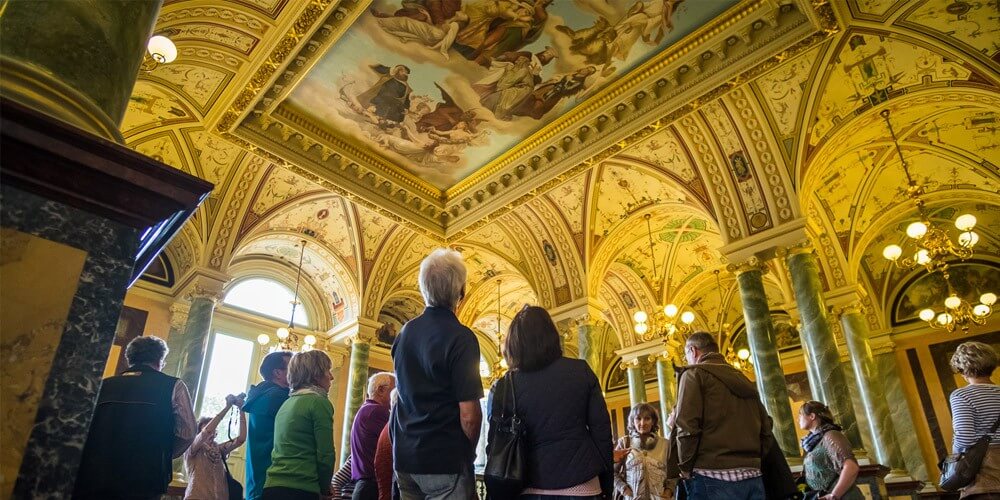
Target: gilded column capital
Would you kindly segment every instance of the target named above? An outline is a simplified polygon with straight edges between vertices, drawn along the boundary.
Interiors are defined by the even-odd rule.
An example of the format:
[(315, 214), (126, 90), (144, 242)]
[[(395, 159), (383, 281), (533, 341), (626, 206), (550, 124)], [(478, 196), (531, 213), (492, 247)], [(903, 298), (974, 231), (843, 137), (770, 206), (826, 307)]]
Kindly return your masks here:
[(186, 300), (190, 301), (199, 298), (209, 299), (214, 303), (220, 302), (224, 296), (224, 288), (231, 278), (229, 276), (210, 269), (200, 268), (194, 272), (182, 288), (181, 296)]
[(619, 369), (626, 370), (632, 368), (639, 368), (641, 365), (641, 359), (638, 357), (628, 359), (623, 359), (619, 366)]
[(738, 276), (739, 275), (751, 271), (759, 271), (763, 273), (767, 271), (767, 267), (766, 263), (756, 256), (752, 256), (740, 263), (734, 263), (728, 264), (726, 268), (727, 272), (733, 273)]
[(777, 246), (775, 250), (776, 256), (784, 258), (792, 255), (805, 254), (815, 254), (815, 246), (808, 240), (804, 240), (802, 241), (796, 242), (789, 245), (781, 246)]

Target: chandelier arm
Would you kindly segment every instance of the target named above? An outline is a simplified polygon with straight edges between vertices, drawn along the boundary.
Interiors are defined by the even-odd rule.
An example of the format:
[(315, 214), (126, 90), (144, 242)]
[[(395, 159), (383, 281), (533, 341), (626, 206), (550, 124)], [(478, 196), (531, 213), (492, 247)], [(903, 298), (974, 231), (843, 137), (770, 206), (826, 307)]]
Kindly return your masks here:
[(653, 238), (651, 232), (651, 215), (647, 213), (644, 217), (647, 227), (648, 240), (649, 240), (650, 255), (652, 264), (653, 278), (654, 282), (657, 281), (657, 269), (654, 250), (654, 243)]
[(288, 325), (289, 329), (293, 328), (294, 317), (298, 303), (298, 295), (299, 291), (301, 274), (305, 248), (306, 244), (306, 240), (301, 240), (302, 247), (300, 253), (300, 257), (297, 269), (296, 279), (296, 283), (292, 305), (292, 309)]

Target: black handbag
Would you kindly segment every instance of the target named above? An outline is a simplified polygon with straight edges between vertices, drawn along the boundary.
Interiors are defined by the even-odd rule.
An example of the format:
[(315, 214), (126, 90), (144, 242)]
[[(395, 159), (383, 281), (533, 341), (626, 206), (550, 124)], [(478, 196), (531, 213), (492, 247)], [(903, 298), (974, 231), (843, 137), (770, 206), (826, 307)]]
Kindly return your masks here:
[[(526, 485), (527, 475), (525, 428), (517, 413), (516, 398), (513, 375), (509, 371), (497, 385), (500, 398), (500, 412), (492, 411), (486, 451), (487, 459), (483, 476), (487, 494), (490, 499), (499, 500), (519, 497)], [(511, 405), (506, 404), (508, 394), (510, 395)]]
[(971, 484), (980, 471), (983, 461), (987, 455), (992, 437), (1000, 426), (1000, 416), (988, 432), (962, 453), (948, 455), (939, 465), (941, 473), (939, 485), (941, 489), (948, 491), (956, 491)]

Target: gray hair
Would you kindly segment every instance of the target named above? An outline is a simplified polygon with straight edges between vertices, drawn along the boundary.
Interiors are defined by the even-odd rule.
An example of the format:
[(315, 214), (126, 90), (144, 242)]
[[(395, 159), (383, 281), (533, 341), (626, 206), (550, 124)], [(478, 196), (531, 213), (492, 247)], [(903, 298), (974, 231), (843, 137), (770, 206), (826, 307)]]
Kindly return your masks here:
[(953, 370), (963, 376), (976, 377), (989, 377), (997, 367), (999, 361), (997, 353), (993, 347), (987, 344), (974, 341), (971, 341), (960, 344), (957, 348), (951, 359), (950, 364)]
[(372, 397), (377, 391), (379, 387), (385, 386), (389, 386), (389, 380), (395, 381), (395, 375), (388, 372), (380, 372), (373, 375), (368, 379), (367, 388), (367, 393), (368, 397)]
[(287, 377), (290, 387), (293, 391), (311, 385), (317, 385), (316, 382), (319, 378), (332, 369), (332, 363), (327, 354), (319, 350), (312, 350), (305, 352), (297, 353), (293, 355), (288, 365), (287, 372)]
[(129, 342), (125, 349), (125, 354), (126, 360), (130, 366), (148, 364), (159, 368), (169, 351), (166, 342), (160, 338), (155, 336), (141, 336), (135, 338)]
[(466, 282), (467, 272), (460, 252), (445, 248), (438, 248), (433, 251), (421, 262), (418, 280), (419, 288), (425, 302), (429, 306), (442, 307), (454, 309), (463, 296)]

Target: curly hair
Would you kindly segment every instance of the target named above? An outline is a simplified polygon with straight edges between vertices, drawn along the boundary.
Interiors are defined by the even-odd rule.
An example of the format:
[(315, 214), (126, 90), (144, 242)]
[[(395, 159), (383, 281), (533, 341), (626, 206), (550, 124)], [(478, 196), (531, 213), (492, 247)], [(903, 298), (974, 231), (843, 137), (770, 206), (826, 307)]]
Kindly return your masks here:
[(155, 365), (158, 369), (160, 363), (164, 360), (169, 350), (165, 341), (155, 336), (140, 336), (129, 342), (125, 349), (125, 356), (127, 361), (130, 366), (142, 365), (146, 364), (151, 365)]
[(950, 366), (957, 373), (969, 377), (990, 377), (998, 365), (998, 356), (996, 351), (992, 346), (979, 342), (971, 341), (960, 344), (957, 348), (950, 361)]
[(631, 408), (627, 422), (627, 431), (629, 435), (633, 435), (638, 434), (634, 421), (637, 416), (649, 415), (653, 421), (651, 429), (651, 433), (656, 433), (659, 429), (659, 416), (655, 408), (651, 405), (647, 403), (637, 403)]

